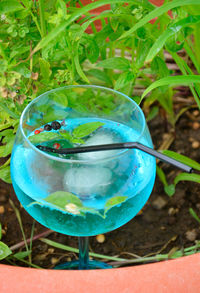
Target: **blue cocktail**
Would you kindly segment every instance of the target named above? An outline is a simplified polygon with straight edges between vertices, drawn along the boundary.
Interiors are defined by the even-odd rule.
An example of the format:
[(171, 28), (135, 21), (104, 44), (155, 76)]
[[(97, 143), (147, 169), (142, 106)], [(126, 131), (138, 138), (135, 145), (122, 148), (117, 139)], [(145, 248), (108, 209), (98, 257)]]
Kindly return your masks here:
[[(84, 153), (69, 155), (61, 155), (45, 153), (36, 147), (37, 143), (52, 147), (60, 148), (106, 144), (132, 141), (136, 141), (152, 148), (151, 138), (142, 112), (136, 103), (126, 96), (113, 90), (95, 86), (69, 86), (71, 87), (60, 88), (46, 93), (31, 102), (26, 108), (22, 114), (11, 159), (11, 171), (13, 185), (18, 198), (29, 214), (44, 226), (66, 235), (79, 236), (81, 240), (86, 237), (103, 233), (113, 230), (123, 225), (133, 218), (142, 208), (148, 199), (154, 185), (156, 165), (155, 158), (139, 150), (118, 150)], [(86, 268), (86, 263), (80, 268)]]

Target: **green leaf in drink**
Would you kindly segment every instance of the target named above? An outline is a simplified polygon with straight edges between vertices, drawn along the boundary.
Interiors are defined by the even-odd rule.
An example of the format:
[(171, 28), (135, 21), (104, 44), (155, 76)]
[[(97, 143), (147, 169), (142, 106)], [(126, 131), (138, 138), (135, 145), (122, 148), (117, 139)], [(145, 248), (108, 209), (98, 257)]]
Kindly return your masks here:
[(85, 216), (87, 212), (88, 213), (96, 214), (102, 217), (103, 218), (105, 218), (104, 215), (100, 214), (99, 211), (93, 208), (83, 206), (82, 202), (79, 198), (79, 197), (72, 193), (63, 191), (58, 191), (53, 193), (48, 196), (41, 202), (36, 202), (38, 201), (33, 202), (28, 206), (31, 206), (37, 204), (41, 206), (47, 206), (54, 207), (57, 209), (61, 210), (70, 214), (72, 214), (80, 216)]
[(72, 133), (75, 138), (83, 138), (89, 135), (93, 132), (99, 128), (99, 127), (104, 125), (104, 123), (100, 122), (88, 122), (90, 123), (86, 123), (81, 125), (77, 127), (73, 130), (73, 133)]
[(72, 204), (79, 208), (83, 206), (83, 205), (80, 199), (75, 195), (69, 192), (59, 191), (56, 192), (51, 194), (45, 198), (45, 201), (50, 203), (65, 210), (67, 210), (66, 206), (70, 204)]
[(126, 196), (117, 196), (113, 197), (107, 200), (105, 204), (105, 212), (106, 212), (111, 209), (111, 208), (120, 204), (127, 200), (128, 197)]
[(36, 135), (32, 135), (28, 137), (29, 141), (33, 144), (43, 143), (44, 142), (57, 139), (60, 139), (61, 137), (58, 133), (52, 132), (42, 132)]

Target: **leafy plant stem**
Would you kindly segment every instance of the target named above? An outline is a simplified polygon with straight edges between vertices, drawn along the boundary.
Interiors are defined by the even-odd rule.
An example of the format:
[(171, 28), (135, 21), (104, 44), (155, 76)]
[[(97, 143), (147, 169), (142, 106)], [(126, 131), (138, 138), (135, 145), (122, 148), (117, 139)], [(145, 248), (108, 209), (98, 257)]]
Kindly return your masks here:
[[(170, 52), (170, 53), (178, 66), (183, 74), (186, 75), (187, 73), (186, 69), (185, 68), (186, 66), (189, 71), (189, 68), (184, 60), (177, 55), (179, 54), (172, 52)], [(200, 97), (200, 93), (199, 90), (198, 85), (194, 85), (194, 86), (189, 85), (189, 87), (199, 108), (200, 110), (200, 101), (198, 96), (195, 90), (196, 89), (198, 93), (199, 91), (199, 95)], [(191, 73), (192, 73), (192, 71), (188, 72)]]
[(45, 17), (44, 4), (44, 0), (39, 0), (39, 10), (40, 18), (41, 30), (42, 38), (44, 38), (45, 37), (47, 32), (46, 31)]
[(42, 38), (42, 32), (39, 25), (37, 18), (37, 16), (36, 18), (32, 12), (31, 10), (30, 12), (31, 16), (36, 25), (37, 28)]
[[(184, 48), (186, 52), (192, 61), (195, 67), (199, 74), (200, 72), (200, 67), (198, 62), (194, 54), (192, 48), (191, 50), (191, 46), (193, 46), (192, 42), (191, 42), (192, 41), (188, 39), (184, 44)], [(188, 43), (188, 42), (190, 42), (190, 46)]]

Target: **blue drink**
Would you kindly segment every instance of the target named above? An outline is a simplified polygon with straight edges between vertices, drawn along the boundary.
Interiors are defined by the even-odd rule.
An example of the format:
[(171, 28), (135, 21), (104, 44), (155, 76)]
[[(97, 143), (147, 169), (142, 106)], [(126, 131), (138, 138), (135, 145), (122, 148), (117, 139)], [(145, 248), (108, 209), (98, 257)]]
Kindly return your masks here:
[[(90, 236), (100, 234), (116, 229), (131, 220), (141, 209), (148, 199), (153, 187), (155, 179), (155, 158), (139, 150), (121, 150), (96, 152), (72, 155), (67, 157), (60, 155), (56, 157), (52, 155), (42, 152), (34, 147), (27, 147), (27, 141), (22, 144), (15, 144), (12, 154), (11, 165), (12, 182), (18, 198), (24, 207), (30, 215), (43, 225), (58, 232), (69, 235), (76, 236)], [(139, 141), (147, 146), (152, 147), (151, 137), (147, 133), (141, 137), (138, 129), (112, 120), (99, 118), (67, 118), (61, 130), (71, 133), (79, 125), (98, 121), (103, 125), (86, 137), (84, 145), (93, 145), (135, 141), (139, 136)], [(76, 147), (77, 143), (72, 143), (65, 139), (56, 139), (43, 143), (49, 146), (53, 146), (57, 142), (63, 147), (72, 146)], [(34, 133), (34, 128), (28, 136), (31, 137)], [(52, 133), (58, 133), (58, 130), (53, 130)], [(65, 202), (64, 196), (67, 196), (67, 201)]]

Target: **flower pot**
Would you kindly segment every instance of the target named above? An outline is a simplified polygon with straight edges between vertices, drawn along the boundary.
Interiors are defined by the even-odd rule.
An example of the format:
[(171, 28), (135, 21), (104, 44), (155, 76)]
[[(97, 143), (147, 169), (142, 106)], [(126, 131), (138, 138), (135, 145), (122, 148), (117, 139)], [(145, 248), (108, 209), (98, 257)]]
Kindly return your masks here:
[(61, 292), (74, 293), (80, 292), (84, 293), (93, 292), (97, 293), (100, 292), (111, 293), (109, 292), (122, 293), (137, 292), (141, 293), (145, 292), (154, 293), (175, 293), (179, 292), (184, 293), (195, 292), (199, 292), (200, 268), (200, 254), (196, 254), (184, 257), (174, 260), (170, 260), (157, 263), (113, 269), (101, 270), (79, 271), (70, 271), (46, 270), (0, 265), (0, 293), (36, 293), (44, 292), (47, 293), (63, 293)]

